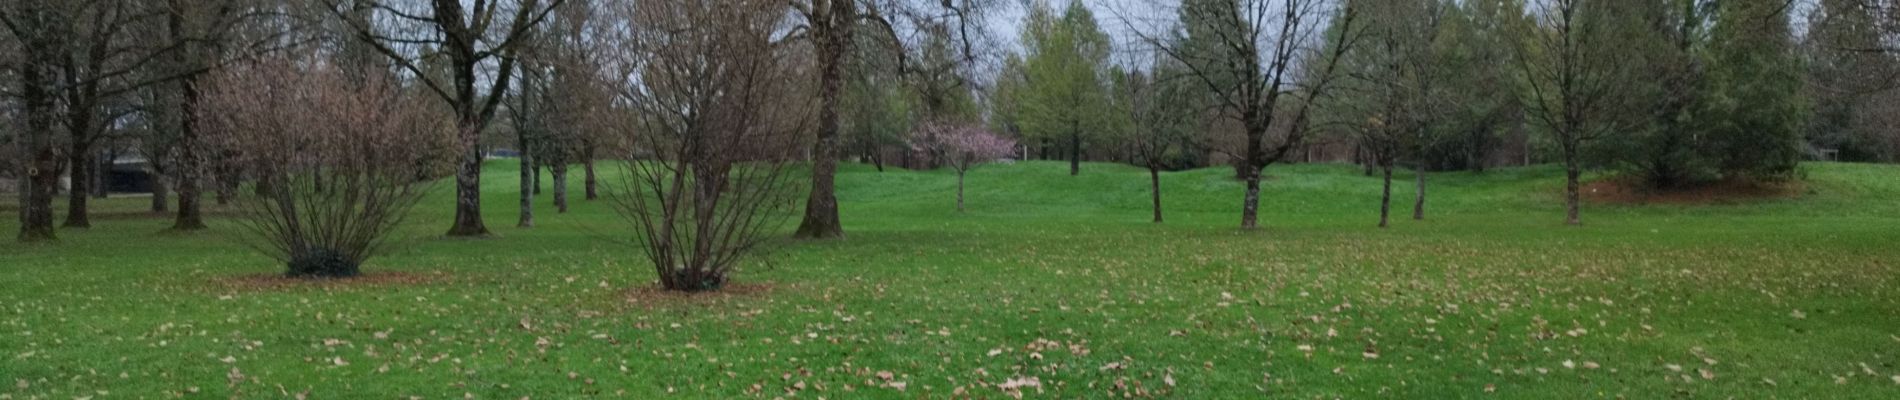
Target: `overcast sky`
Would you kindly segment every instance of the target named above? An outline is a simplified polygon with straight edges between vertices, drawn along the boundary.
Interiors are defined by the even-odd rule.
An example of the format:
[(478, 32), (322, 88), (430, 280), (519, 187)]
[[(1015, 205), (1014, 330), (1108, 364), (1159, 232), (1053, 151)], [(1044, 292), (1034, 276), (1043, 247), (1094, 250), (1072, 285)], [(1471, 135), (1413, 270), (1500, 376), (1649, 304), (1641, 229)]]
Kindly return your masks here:
[[(1173, 22), (1177, 0), (1083, 0), (1083, 4), (1091, 9), (1100, 27), (1111, 36), (1115, 43), (1117, 53), (1115, 62), (1128, 63), (1133, 54), (1143, 51), (1139, 38), (1127, 27), (1131, 24), (1143, 29), (1146, 33), (1152, 35), (1168, 28)], [(991, 14), (987, 23), (994, 39), (1007, 50), (1020, 52), (1019, 34), (1027, 11), (1023, 4), (1028, 0), (1007, 0), (1006, 7)], [(1067, 0), (1047, 0), (1059, 13), (1067, 4)]]

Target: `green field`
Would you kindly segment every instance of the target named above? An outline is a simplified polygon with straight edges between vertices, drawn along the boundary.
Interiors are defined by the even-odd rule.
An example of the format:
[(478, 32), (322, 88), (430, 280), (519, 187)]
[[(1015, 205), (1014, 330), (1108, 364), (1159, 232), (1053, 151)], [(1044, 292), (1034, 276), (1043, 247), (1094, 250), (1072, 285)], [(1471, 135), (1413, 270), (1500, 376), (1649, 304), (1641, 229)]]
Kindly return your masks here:
[[(494, 163), (485, 177), (491, 240), (445, 239), (450, 197), (441, 192), (419, 207), (399, 245), (364, 268), (383, 276), (342, 283), (259, 284), (282, 267), (245, 249), (231, 222), (214, 220), (211, 233), (167, 233), (168, 218), (143, 214), (144, 198), (104, 200), (90, 231), (62, 230), (60, 243), (30, 246), (0, 240), (0, 399), (228, 398), (559, 398), (949, 398), (1263, 398), (1900, 398), (1900, 167), (1810, 163), (1800, 197), (1694, 206), (1586, 206), (1584, 228), (1562, 227), (1559, 170), (1545, 167), (1434, 175), (1429, 220), (1396, 219), (1391, 229), (1375, 229), (1378, 182), (1347, 166), (1308, 165), (1270, 168), (1259, 231), (1238, 231), (1240, 188), (1225, 168), (1165, 174), (1168, 223), (1150, 224), (1145, 170), (1093, 163), (1071, 178), (1066, 164), (1031, 162), (982, 167), (969, 176), (969, 212), (953, 211), (954, 174), (847, 167), (839, 178), (847, 240), (782, 243), (765, 262), (749, 265), (728, 293), (685, 297), (653, 292), (653, 273), (628, 240), (633, 234), (606, 202), (580, 202), (566, 215), (541, 202), (539, 228), (514, 229), (515, 166)], [(1409, 218), (1410, 186), (1400, 186), (1401, 213)], [(10, 236), (18, 227), (9, 210), (0, 230)]]

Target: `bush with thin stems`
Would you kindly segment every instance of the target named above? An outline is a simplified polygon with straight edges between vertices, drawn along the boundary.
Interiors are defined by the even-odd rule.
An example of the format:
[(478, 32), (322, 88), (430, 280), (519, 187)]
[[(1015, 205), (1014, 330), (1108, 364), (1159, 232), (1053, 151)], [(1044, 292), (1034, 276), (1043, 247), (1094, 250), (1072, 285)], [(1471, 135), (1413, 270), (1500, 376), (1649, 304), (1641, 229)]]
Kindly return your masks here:
[(338, 278), (357, 276), (364, 261), (376, 254), (437, 177), (448, 174), (454, 158), (455, 138), (450, 120), (420, 97), (384, 77), (351, 76), (320, 57), (277, 57), (231, 66), (208, 80), (199, 109), (206, 131), (200, 145), (233, 156), (229, 161), (255, 181), (255, 193), (234, 199), (237, 219), (255, 248), (287, 264), (289, 277)]
[(629, 170), (623, 190), (615, 194), (619, 212), (631, 222), (640, 238), (638, 244), (653, 264), (663, 289), (680, 291), (708, 291), (723, 288), (742, 264), (757, 257), (769, 240), (768, 234), (787, 221), (799, 185), (790, 166), (799, 156), (798, 136), (806, 131), (811, 113), (796, 82), (805, 82), (774, 36), (783, 31), (787, 4), (778, 0), (658, 0), (622, 6), (603, 37), (614, 41), (605, 53), (623, 70), (607, 74), (623, 112), (612, 118), (617, 126), (603, 128), (624, 141)]

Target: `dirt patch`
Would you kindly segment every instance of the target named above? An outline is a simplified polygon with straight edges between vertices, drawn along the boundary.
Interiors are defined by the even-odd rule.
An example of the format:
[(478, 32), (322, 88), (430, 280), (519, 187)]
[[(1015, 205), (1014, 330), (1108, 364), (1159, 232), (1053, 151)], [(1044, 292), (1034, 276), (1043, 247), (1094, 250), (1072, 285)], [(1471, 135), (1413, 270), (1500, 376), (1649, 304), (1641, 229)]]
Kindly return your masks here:
[(213, 283), (223, 289), (242, 291), (269, 291), (312, 288), (326, 290), (342, 288), (422, 285), (443, 282), (451, 279), (448, 274), (440, 272), (417, 273), (407, 272), (370, 272), (353, 278), (335, 279), (293, 278), (278, 274), (260, 274), (222, 277), (215, 278)]
[(656, 284), (626, 290), (624, 295), (628, 305), (650, 307), (680, 305), (709, 305), (726, 303), (735, 300), (762, 297), (778, 289), (777, 285), (770, 283), (732, 283), (717, 291), (699, 292), (682, 292), (666, 290)]
[(1806, 192), (1806, 186), (1798, 181), (1773, 182), (1733, 179), (1666, 189), (1651, 188), (1636, 179), (1619, 178), (1589, 182), (1581, 189), (1585, 200), (1593, 203), (1616, 204), (1718, 205), (1737, 204), (1758, 201), (1796, 198)]

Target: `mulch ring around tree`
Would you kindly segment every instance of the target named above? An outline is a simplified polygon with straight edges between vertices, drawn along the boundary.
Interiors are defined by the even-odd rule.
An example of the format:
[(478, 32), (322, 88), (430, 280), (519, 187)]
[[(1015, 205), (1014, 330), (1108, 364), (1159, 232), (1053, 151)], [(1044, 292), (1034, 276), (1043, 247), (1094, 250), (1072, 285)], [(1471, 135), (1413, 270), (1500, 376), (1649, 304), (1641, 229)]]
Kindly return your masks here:
[(212, 282), (218, 288), (236, 291), (275, 291), (305, 289), (331, 290), (336, 289), (424, 285), (450, 281), (451, 275), (441, 272), (397, 272), (377, 271), (350, 278), (291, 278), (280, 273), (266, 274), (255, 274), (215, 277)]
[(1638, 205), (1653, 204), (1676, 205), (1726, 205), (1768, 200), (1777, 200), (1797, 198), (1808, 192), (1806, 185), (1799, 181), (1767, 182), (1753, 180), (1733, 179), (1662, 189), (1648, 187), (1638, 179), (1622, 178), (1613, 178), (1586, 183), (1581, 189), (1583, 197), (1591, 203)]

